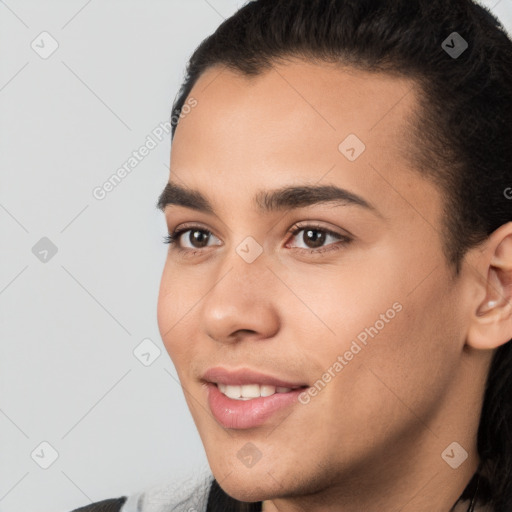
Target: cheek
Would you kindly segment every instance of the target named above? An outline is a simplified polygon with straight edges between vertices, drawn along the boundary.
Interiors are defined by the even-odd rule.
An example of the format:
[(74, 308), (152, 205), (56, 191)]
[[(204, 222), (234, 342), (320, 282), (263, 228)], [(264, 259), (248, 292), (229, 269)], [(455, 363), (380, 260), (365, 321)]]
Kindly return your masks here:
[(162, 341), (172, 360), (178, 359), (183, 352), (183, 348), (191, 345), (185, 342), (186, 334), (184, 330), (190, 315), (193, 315), (192, 305), (198, 300), (191, 296), (190, 287), (185, 286), (183, 273), (181, 273), (167, 264), (164, 268), (160, 284), (157, 307), (157, 321)]
[[(402, 309), (373, 337), (369, 335), (365, 346), (356, 357), (361, 364), (351, 373), (350, 386), (354, 391), (350, 404), (355, 410), (356, 416), (365, 414), (365, 410), (373, 410), (375, 417), (382, 418), (379, 429), (394, 428), (398, 425), (414, 424), (420, 417), (425, 423), (434, 416), (442, 395), (447, 393), (456, 376), (454, 372), (457, 362), (457, 351), (463, 328), (455, 318), (453, 308), (454, 298), (446, 294), (446, 285), (439, 274), (411, 293), (407, 291), (397, 292)], [(339, 388), (341, 398), (345, 400), (345, 392)]]
[(291, 287), (316, 316), (308, 312), (301, 304), (282, 312), (294, 327), (310, 372), (310, 381), (321, 380), (318, 387), (322, 389), (322, 382), (337, 382), (333, 385), (327, 383), (320, 402), (326, 399), (336, 400), (344, 411), (350, 410), (357, 417), (365, 417), (370, 410), (389, 418), (405, 409), (400, 400), (417, 405), (422, 412), (433, 405), (433, 400), (449, 383), (460, 343), (452, 343), (463, 327), (454, 318), (455, 291), (450, 291), (442, 262), (434, 253), (429, 261), (433, 267), (439, 262), (439, 269), (425, 280), (428, 273), (416, 258), (401, 257), (392, 247), (389, 252), (383, 251), (371, 261), (363, 257), (347, 261), (345, 269), (340, 267), (306, 274), (299, 280), (290, 278)]
[(166, 338), (166, 333), (172, 326), (172, 320), (175, 314), (174, 307), (174, 298), (171, 293), (170, 278), (167, 265), (166, 265), (163, 270), (160, 283), (157, 306), (157, 321), (161, 337), (165, 344)]
[(386, 269), (364, 260), (346, 257), (343, 266), (313, 268), (309, 272), (297, 271), (284, 275), (283, 279), (294, 292), (294, 296), (283, 295), (278, 303), (283, 305), (280, 310), (283, 319), (286, 319), (297, 338), (297, 347), (306, 351), (320, 367), (325, 368), (336, 360), (337, 356), (350, 349), (353, 340), (359, 340), (361, 344), (374, 338), (368, 332), (375, 333), (375, 323), (379, 333), (389, 331), (389, 325), (398, 321), (401, 314), (398, 310), (402, 310), (400, 293), (395, 285), (396, 277)]

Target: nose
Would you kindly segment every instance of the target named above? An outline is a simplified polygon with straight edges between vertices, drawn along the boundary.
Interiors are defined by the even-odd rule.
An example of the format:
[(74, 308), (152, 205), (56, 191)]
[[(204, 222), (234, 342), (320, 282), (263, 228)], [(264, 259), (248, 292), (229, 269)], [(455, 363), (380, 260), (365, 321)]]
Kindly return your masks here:
[(215, 284), (204, 300), (201, 315), (202, 328), (209, 337), (220, 343), (233, 343), (248, 336), (252, 338), (265, 339), (276, 335), (279, 329), (279, 318), (277, 306), (278, 293), (277, 289), (279, 285), (278, 280), (266, 265), (266, 259), (262, 253), (255, 261), (248, 263), (233, 250), (233, 254), (226, 258)]

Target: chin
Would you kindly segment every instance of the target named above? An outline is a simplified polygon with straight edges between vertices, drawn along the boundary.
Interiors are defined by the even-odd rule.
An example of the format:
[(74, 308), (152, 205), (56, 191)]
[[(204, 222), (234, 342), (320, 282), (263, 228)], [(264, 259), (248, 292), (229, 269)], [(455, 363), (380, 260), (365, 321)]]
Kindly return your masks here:
[(268, 468), (261, 464), (261, 467), (255, 466), (251, 468), (239, 468), (234, 464), (230, 465), (220, 464), (210, 464), (211, 471), (217, 482), (226, 494), (237, 500), (247, 502), (256, 502), (271, 498), (283, 493), (284, 488), (280, 484), (279, 480), (269, 474)]
[[(263, 482), (250, 480), (245, 477), (239, 479), (232, 474), (220, 484), (221, 488), (230, 496), (238, 501), (247, 502), (257, 502), (270, 499), (277, 498), (278, 488), (282, 494), (283, 489), (274, 481)], [(272, 478), (267, 475), (270, 480)], [(268, 487), (264, 484), (268, 484)]]

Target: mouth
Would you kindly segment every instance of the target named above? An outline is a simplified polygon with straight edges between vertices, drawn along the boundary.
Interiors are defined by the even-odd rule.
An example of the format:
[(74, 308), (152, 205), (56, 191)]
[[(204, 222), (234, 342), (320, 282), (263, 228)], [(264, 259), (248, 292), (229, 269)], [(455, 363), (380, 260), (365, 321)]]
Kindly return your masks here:
[(222, 427), (232, 429), (245, 429), (254, 428), (264, 424), (278, 411), (290, 407), (299, 403), (299, 395), (310, 386), (303, 382), (277, 377), (246, 368), (230, 369), (222, 367), (212, 367), (204, 373), (202, 381), (206, 389), (208, 406), (213, 416)]
[(230, 385), (216, 382), (212, 382), (212, 384), (216, 385), (220, 393), (231, 399), (244, 401), (268, 397), (278, 393), (280, 394), (287, 393), (300, 389), (307, 389), (308, 385), (288, 387), (284, 386), (277, 386), (266, 384), (259, 384), (257, 383), (241, 385)]
[[(203, 381), (225, 386), (228, 396), (235, 398), (238, 396), (244, 396), (253, 398), (257, 390), (255, 386), (259, 386), (259, 391), (265, 393), (269, 393), (271, 387), (275, 388), (274, 392), (279, 392), (279, 389), (296, 389), (302, 387), (308, 387), (307, 382), (294, 381), (277, 377), (247, 368), (229, 369), (219, 366), (208, 369), (202, 377)], [(245, 392), (238, 395), (235, 394), (239, 391), (238, 387), (243, 388)], [(269, 396), (267, 395), (257, 395), (260, 396)]]
[[(206, 384), (208, 406), (213, 416), (221, 426), (227, 429), (248, 429), (258, 427), (270, 421), (274, 414), (287, 408), (298, 405), (300, 401), (299, 396), (307, 387), (302, 386), (298, 388), (292, 389), (286, 388), (266, 396), (250, 397), (239, 396), (236, 398), (231, 398), (222, 392), (218, 384), (210, 382)], [(233, 386), (233, 388), (238, 388), (241, 386)]]

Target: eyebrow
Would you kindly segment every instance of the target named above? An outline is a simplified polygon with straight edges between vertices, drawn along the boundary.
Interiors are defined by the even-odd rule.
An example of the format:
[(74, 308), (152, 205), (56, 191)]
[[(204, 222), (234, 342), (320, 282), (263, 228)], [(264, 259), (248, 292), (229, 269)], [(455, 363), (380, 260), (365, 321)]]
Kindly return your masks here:
[[(262, 190), (257, 192), (254, 197), (254, 202), (262, 214), (290, 209), (294, 209), (326, 203), (342, 206), (357, 206), (368, 210), (377, 215), (382, 217), (378, 210), (362, 197), (345, 189), (332, 185), (309, 185), (305, 186), (290, 186), (272, 190)], [(184, 207), (208, 214), (215, 214), (214, 208), (207, 198), (200, 191), (181, 186), (176, 183), (168, 182), (159, 197), (156, 207), (164, 212), (167, 205), (175, 205)]]

